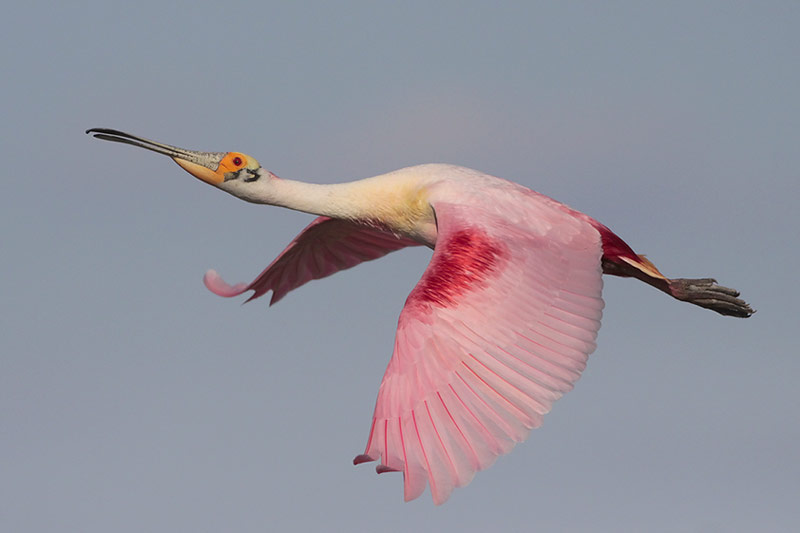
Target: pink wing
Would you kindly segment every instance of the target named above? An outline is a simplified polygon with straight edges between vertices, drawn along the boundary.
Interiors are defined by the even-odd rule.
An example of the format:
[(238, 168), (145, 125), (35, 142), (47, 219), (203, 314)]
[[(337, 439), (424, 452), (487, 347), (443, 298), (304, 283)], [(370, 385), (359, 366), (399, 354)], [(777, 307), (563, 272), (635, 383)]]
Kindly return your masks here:
[(601, 247), (600, 234), (588, 224), (563, 211), (544, 209), (531, 224), (515, 225), (472, 207), (441, 204), (435, 206), (439, 234), (431, 263), (408, 299), (400, 317), (393, 355), (381, 384), (365, 453), (355, 458), (354, 464), (381, 459), (377, 472), (403, 471), (405, 501), (419, 497), (429, 481), (435, 504), (446, 502), (454, 488), (468, 484), (477, 470), (482, 470), (526, 438), (531, 428), (539, 427), (554, 401), (570, 390), (584, 368), (589, 354), (593, 351), (602, 313)]
[(292, 290), (312, 280), (325, 277), (363, 262), (381, 257), (393, 251), (409, 246), (417, 246), (417, 242), (369, 227), (342, 220), (319, 216), (297, 236), (287, 247), (253, 282), (229, 285), (212, 269), (203, 276), (206, 287), (219, 296), (232, 297), (250, 290), (255, 291), (247, 301), (255, 299), (272, 290), (271, 306)]

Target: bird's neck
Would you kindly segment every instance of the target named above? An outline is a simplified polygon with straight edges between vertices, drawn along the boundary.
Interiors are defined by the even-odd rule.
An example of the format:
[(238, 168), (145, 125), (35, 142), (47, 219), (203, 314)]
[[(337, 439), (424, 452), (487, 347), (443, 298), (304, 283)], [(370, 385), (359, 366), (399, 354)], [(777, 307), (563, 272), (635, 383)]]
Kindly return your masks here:
[(316, 184), (274, 177), (267, 183), (259, 202), (283, 207), (312, 214), (347, 219), (368, 219), (375, 215), (370, 196), (369, 187), (364, 187), (363, 181), (337, 184)]
[(434, 215), (428, 200), (428, 192), (423, 180), (409, 179), (405, 176), (384, 175), (347, 183), (335, 184), (314, 184), (274, 177), (264, 180), (253, 197), (248, 198), (243, 195), (237, 195), (249, 201), (279, 206), (312, 214), (356, 221), (382, 227), (399, 234), (427, 242), (431, 237)]

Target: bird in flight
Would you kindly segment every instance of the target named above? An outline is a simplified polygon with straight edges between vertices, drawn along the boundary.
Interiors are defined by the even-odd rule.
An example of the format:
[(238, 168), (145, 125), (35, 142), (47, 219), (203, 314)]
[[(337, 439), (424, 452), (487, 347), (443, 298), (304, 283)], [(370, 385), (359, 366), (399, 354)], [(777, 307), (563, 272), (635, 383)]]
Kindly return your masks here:
[(669, 279), (603, 224), (548, 197), (520, 185), (467, 168), (442, 164), (419, 165), (352, 182), (339, 184), (311, 184), (279, 178), (249, 156), (238, 152), (204, 152), (182, 149), (112, 129), (93, 128), (86, 131), (100, 139), (133, 145), (167, 156), (198, 179), (249, 202), (279, 206), (318, 215), (253, 282), (229, 285), (212, 269), (205, 274), (204, 283), (215, 294), (230, 298), (252, 290), (248, 302), (272, 290), (271, 305), (299, 286), (409, 246), (426, 246), (434, 250), (428, 267), (408, 297), (399, 318), (393, 353), (381, 383), (365, 451), (354, 459), (354, 465), (378, 460), (377, 472), (403, 471), (405, 501), (418, 498), (428, 484), (435, 504), (446, 502), (455, 487), (461, 487), (540, 425), (554, 402), (573, 387), (594, 348), (602, 312), (602, 274), (636, 278), (679, 300), (734, 317), (749, 317), (754, 311), (735, 290), (718, 285), (714, 279)]

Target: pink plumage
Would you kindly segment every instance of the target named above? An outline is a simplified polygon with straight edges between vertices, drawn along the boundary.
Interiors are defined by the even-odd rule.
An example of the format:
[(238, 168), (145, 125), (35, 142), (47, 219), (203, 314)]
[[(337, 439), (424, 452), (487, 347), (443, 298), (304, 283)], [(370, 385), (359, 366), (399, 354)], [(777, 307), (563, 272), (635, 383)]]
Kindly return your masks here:
[(600, 258), (602, 250), (598, 233), (588, 224), (566, 233), (556, 229), (566, 222), (579, 227), (566, 213), (548, 209), (552, 230), (537, 234), (520, 227), (510, 227), (498, 216), (439, 202), (436, 206), (440, 234), (430, 266), (410, 295), (400, 317), (394, 353), (382, 381), (366, 451), (354, 461), (381, 460), (381, 467), (404, 471), (406, 500), (418, 497), (428, 481), (435, 504), (444, 503), (454, 488), (468, 484), (475, 472), (490, 466), (498, 455), (509, 452), (514, 445), (526, 438), (529, 430), (539, 426), (554, 401), (570, 389), (582, 371), (600, 325), (602, 307)]
[(321, 216), (312, 221), (262, 273), (253, 282), (229, 285), (212, 269), (203, 276), (206, 287), (218, 296), (235, 297), (249, 290), (254, 291), (248, 300), (252, 300), (272, 291), (270, 305), (279, 301), (290, 291), (312, 280), (325, 277), (363, 262), (381, 257), (392, 251), (409, 246), (418, 246), (420, 243), (369, 227), (357, 225), (347, 221)]
[[(482, 208), (465, 198), (466, 205), (435, 200), (440, 195), (452, 198), (452, 182), (430, 192), (437, 223), (437, 241), (429, 267), (409, 296), (400, 317), (394, 352), (381, 384), (366, 450), (353, 462), (380, 461), (377, 472), (403, 471), (406, 501), (418, 497), (429, 483), (435, 504), (444, 503), (454, 488), (466, 485), (478, 470), (484, 469), (526, 437), (530, 429), (538, 427), (556, 399), (572, 388), (592, 351), (601, 316), (601, 236), (593, 226), (544, 196), (522, 194), (517, 205), (502, 214)], [(255, 281), (232, 288), (213, 275), (205, 277), (214, 293), (229, 297), (253, 289), (253, 298), (273, 289), (273, 303), (298, 286), (415, 243), (369, 226), (321, 217), (312, 222)], [(497, 179), (498, 195), (512, 197), (517, 186)]]
[(246, 154), (199, 152), (182, 149), (110, 129), (91, 129), (97, 138), (138, 146), (173, 158), (180, 166), (203, 181), (250, 202), (278, 205), (318, 215), (253, 282), (229, 285), (214, 271), (207, 272), (203, 281), (213, 293), (229, 298), (253, 290), (248, 301), (272, 291), (271, 305), (301, 285), (408, 246), (426, 245), (434, 249), (430, 264), (408, 298), (399, 319), (393, 354), (381, 383), (365, 451), (354, 459), (355, 464), (378, 460), (377, 473), (403, 471), (405, 500), (417, 498), (429, 484), (435, 504), (446, 502), (454, 488), (463, 486), (538, 427), (554, 402), (573, 387), (594, 348), (602, 312), (602, 273), (637, 278), (674, 297), (728, 316), (747, 317), (754, 312), (737, 291), (717, 285), (714, 279), (670, 279), (597, 220), (522, 186), (469, 169), (450, 165), (421, 165), (346, 184), (316, 185), (280, 179)]

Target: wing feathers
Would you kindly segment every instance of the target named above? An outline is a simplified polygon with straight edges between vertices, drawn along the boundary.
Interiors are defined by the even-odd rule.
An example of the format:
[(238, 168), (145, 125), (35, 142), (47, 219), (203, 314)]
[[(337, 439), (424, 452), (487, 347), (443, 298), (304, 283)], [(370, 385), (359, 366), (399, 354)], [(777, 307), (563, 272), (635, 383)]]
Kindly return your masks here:
[(524, 439), (524, 427), (508, 413), (507, 408), (508, 401), (481, 381), (467, 368), (467, 371), (455, 372), (456, 378), (452, 384), (455, 391), (465, 404), (480, 420), (482, 426), (493, 435), (495, 444), (500, 448), (495, 451), (502, 454), (507, 453), (513, 448), (514, 442), (519, 442)]
[[(599, 234), (591, 225), (560, 210), (542, 206), (537, 216), (518, 216), (516, 224), (476, 208), (436, 203), (437, 245), (430, 265), (408, 299), (399, 321), (394, 353), (382, 381), (365, 453), (354, 458), (354, 463), (380, 460), (376, 472), (403, 471), (405, 500), (417, 498), (429, 483), (435, 504), (446, 502), (454, 488), (467, 485), (478, 471), (488, 467), (542, 423), (542, 417), (578, 379), (593, 348), (602, 312), (600, 259), (602, 254)], [(203, 278), (209, 290), (226, 298), (253, 291), (248, 301), (272, 291), (271, 305), (301, 285), (416, 243), (380, 230), (346, 221), (318, 217), (250, 284), (228, 285), (212, 270)]]
[(276, 303), (292, 290), (312, 280), (325, 277), (363, 262), (381, 257), (390, 252), (409, 246), (417, 246), (416, 242), (370, 227), (343, 220), (318, 217), (297, 236), (287, 247), (252, 283), (229, 285), (213, 270), (208, 271), (203, 280), (208, 289), (220, 296), (227, 297), (237, 296), (249, 290), (254, 291), (247, 301), (253, 300), (272, 290), (270, 305)]
[(406, 501), (417, 497), (429, 483), (435, 504), (446, 501), (454, 488), (467, 484), (478, 470), (482, 470), (526, 438), (532, 428), (539, 427), (555, 401), (572, 388), (593, 349), (602, 311), (600, 268), (601, 238), (595, 229), (564, 214), (548, 214), (555, 219), (542, 226), (542, 232), (569, 225), (570, 231), (536, 235), (501, 222), (494, 224), (490, 216), (472, 209), (467, 217), (459, 206), (436, 204), (439, 237), (431, 263), (407, 301), (399, 321), (394, 353), (381, 385), (366, 451), (355, 461), (381, 460), (378, 471), (403, 470)]
[(478, 463), (478, 459), (474, 451), (447, 409), (441, 394), (437, 393), (436, 398), (424, 402), (425, 410), (429, 421), (436, 435), (439, 447), (446, 457), (448, 466), (451, 473), (454, 487), (463, 486), (470, 481)]
[(471, 393), (468, 397), (471, 405), (467, 404), (455, 388), (461, 383), (454, 379), (455, 383), (448, 383), (447, 387), (442, 393), (446, 397), (451, 395), (454, 401), (450, 402), (452, 413), (460, 422), (465, 430), (466, 436), (471, 449), (475, 452), (479, 460), (478, 469), (486, 468), (495, 462), (496, 457), (504, 453), (505, 446), (498, 440), (500, 436), (497, 432), (491, 431), (487, 425), (493, 426), (482, 413), (481, 404), (474, 405), (479, 399)]
[(404, 474), (404, 496), (406, 501), (412, 500), (420, 496), (425, 488), (428, 476), (426, 474), (430, 468), (424, 458), (423, 450), (416, 431), (413, 410), (410, 416), (399, 420), (399, 430), (404, 462), (403, 470)]
[(544, 407), (532, 397), (526, 394), (520, 386), (527, 388), (526, 384), (520, 384), (519, 378), (525, 379), (520, 374), (508, 372), (508, 367), (503, 368), (502, 364), (496, 359), (488, 355), (484, 360), (479, 359), (470, 353), (469, 355), (476, 364), (463, 363), (485, 387), (508, 404), (503, 406), (502, 411), (508, 411), (511, 416), (522, 424), (525, 428), (529, 429), (539, 425), (537, 416), (541, 411), (548, 412), (548, 408)]

